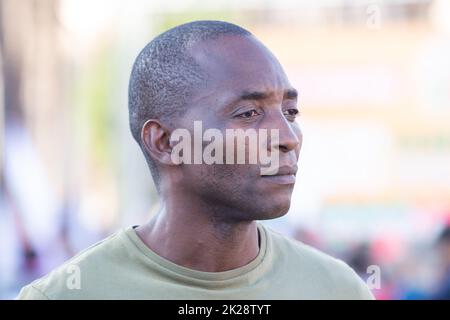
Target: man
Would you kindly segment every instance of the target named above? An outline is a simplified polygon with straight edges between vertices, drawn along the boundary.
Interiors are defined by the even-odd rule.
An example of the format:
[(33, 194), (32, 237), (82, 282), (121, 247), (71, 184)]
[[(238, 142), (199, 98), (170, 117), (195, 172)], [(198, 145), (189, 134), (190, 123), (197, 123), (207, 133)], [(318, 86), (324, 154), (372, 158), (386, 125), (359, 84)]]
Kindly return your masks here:
[[(58, 269), (22, 289), (19, 297), (26, 299), (283, 299), (372, 299), (371, 293), (355, 272), (342, 262), (274, 232), (256, 221), (280, 217), (288, 211), (297, 169), (297, 163), (302, 141), (301, 131), (295, 119), (298, 113), (297, 92), (290, 84), (279, 62), (252, 34), (238, 26), (220, 21), (196, 21), (173, 28), (158, 36), (145, 47), (134, 62), (129, 88), (130, 130), (143, 151), (160, 195), (162, 206), (158, 214), (147, 224), (122, 230), (84, 251)], [(214, 163), (177, 161), (173, 153), (177, 145), (172, 137), (179, 128), (195, 136), (196, 121), (205, 129), (224, 134), (231, 129), (276, 132), (268, 138), (258, 140), (258, 153), (277, 154), (277, 170), (264, 174), (261, 158), (255, 163)], [(185, 160), (191, 158), (191, 150), (184, 150), (178, 155)], [(214, 154), (221, 160), (227, 152), (216, 147)], [(249, 139), (233, 148), (236, 152), (251, 143)], [(251, 154), (245, 148), (246, 160)], [(237, 160), (233, 152), (229, 160)]]

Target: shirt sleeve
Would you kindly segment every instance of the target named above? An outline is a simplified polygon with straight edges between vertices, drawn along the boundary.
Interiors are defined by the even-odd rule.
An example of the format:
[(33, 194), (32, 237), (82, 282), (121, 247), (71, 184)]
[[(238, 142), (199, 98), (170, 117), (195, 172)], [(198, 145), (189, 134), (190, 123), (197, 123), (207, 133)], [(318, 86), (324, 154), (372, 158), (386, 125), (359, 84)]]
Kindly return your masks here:
[(375, 300), (374, 296), (368, 286), (358, 274), (350, 267), (344, 262), (340, 260), (336, 259), (336, 260), (340, 266), (340, 272), (337, 272), (338, 268), (336, 268), (335, 279), (335, 283), (337, 287), (338, 295), (337, 293), (338, 299), (349, 300)]
[(16, 298), (16, 300), (50, 300), (47, 296), (38, 289), (31, 285), (29, 285), (22, 288), (19, 294)]
[(374, 296), (367, 285), (364, 282), (358, 275), (355, 276), (358, 278), (356, 291), (357, 293), (357, 299), (362, 300), (375, 300), (375, 298)]

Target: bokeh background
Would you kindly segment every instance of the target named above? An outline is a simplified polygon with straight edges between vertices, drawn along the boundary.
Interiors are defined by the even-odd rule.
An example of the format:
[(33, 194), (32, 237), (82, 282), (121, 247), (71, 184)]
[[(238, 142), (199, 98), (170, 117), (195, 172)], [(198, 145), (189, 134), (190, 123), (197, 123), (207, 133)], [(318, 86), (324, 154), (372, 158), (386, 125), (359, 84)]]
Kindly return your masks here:
[(304, 133), (304, 142), (291, 210), (285, 217), (265, 223), (273, 228), (340, 258), (354, 267), (363, 278), (369, 277), (368, 266), (376, 264), (381, 272), (381, 284), (372, 291), (378, 299), (407, 299), (450, 298), (450, 1), (415, 0), (345, 1), (246, 0), (186, 1), (155, 0), (0, 0), (0, 169), (0, 299), (14, 298), (22, 286), (44, 274), (76, 253), (120, 228), (148, 220), (158, 206), (158, 199), (143, 156), (128, 129), (127, 86), (133, 60), (144, 45), (159, 33), (175, 25), (198, 19), (219, 19), (236, 23), (250, 30), (272, 50), (282, 63), (293, 85), (299, 89), (301, 116), (299, 120)]

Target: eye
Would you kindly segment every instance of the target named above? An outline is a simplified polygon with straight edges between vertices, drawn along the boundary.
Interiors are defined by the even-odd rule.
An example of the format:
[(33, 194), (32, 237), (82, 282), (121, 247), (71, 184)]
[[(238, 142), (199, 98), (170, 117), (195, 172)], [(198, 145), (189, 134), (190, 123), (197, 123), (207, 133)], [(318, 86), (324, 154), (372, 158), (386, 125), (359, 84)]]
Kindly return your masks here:
[(299, 111), (298, 109), (290, 108), (292, 109), (288, 109), (283, 112), (286, 116), (290, 118), (295, 118), (298, 114), (299, 116)]
[(240, 114), (236, 115), (236, 117), (243, 118), (249, 118), (259, 115), (259, 114), (256, 110), (252, 109), (252, 110), (247, 111)]

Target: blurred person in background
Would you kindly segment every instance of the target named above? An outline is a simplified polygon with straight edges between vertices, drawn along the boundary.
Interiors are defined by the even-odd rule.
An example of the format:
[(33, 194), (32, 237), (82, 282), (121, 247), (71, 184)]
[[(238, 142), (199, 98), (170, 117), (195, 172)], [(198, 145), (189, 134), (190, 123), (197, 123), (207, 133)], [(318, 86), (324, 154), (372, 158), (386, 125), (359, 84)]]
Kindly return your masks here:
[(439, 254), (440, 263), (441, 267), (441, 273), (439, 282), (435, 292), (431, 295), (430, 299), (443, 300), (450, 300), (450, 223), (447, 223), (444, 227), (439, 236), (437, 240), (436, 248)]

